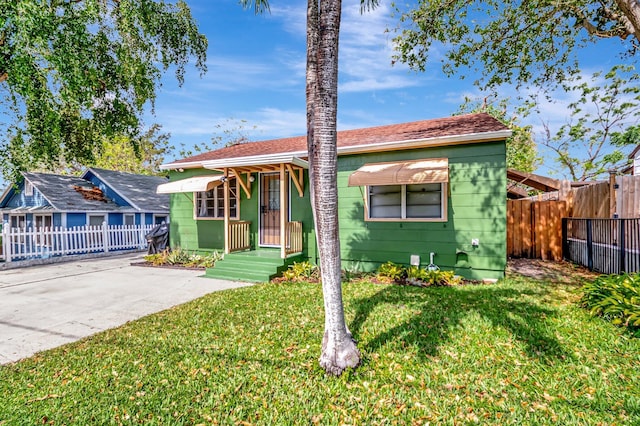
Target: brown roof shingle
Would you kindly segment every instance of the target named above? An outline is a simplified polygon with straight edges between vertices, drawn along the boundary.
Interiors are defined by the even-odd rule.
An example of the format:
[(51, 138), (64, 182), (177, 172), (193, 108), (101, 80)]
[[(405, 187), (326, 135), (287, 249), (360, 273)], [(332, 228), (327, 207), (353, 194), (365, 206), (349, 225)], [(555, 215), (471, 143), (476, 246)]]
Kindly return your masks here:
[[(338, 131), (337, 136), (338, 148), (355, 147), (387, 142), (397, 142), (428, 139), (439, 137), (471, 135), (509, 130), (504, 125), (486, 113), (477, 113), (436, 119), (350, 130)], [(172, 164), (199, 162), (232, 158), (236, 158), (267, 154), (281, 154), (301, 152), (307, 152), (306, 136), (286, 138), (237, 144), (176, 161)]]

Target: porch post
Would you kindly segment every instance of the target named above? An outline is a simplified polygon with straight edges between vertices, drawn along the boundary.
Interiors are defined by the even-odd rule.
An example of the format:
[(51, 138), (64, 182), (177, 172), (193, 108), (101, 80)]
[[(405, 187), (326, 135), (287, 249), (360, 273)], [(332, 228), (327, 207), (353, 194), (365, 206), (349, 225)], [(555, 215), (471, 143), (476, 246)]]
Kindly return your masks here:
[(288, 224), (287, 223), (288, 216), (287, 189), (286, 181), (285, 164), (281, 162), (280, 167), (280, 236), (281, 254), (281, 258), (286, 258), (286, 240)]
[(229, 208), (229, 187), (227, 167), (226, 169), (225, 167), (224, 172), (225, 179), (223, 183), (224, 195), (224, 253), (226, 254), (230, 253), (230, 249), (229, 222), (230, 209)]

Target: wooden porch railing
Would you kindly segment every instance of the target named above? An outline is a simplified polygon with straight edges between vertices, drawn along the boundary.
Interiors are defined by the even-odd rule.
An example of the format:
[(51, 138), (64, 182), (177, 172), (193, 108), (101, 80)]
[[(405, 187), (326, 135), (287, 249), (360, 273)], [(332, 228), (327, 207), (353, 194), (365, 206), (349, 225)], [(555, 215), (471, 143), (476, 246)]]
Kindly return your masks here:
[(244, 250), (250, 249), (250, 221), (234, 221), (229, 223), (229, 252), (239, 251)]
[(286, 236), (287, 236), (286, 253), (287, 255), (300, 253), (303, 251), (302, 246), (303, 241), (302, 222), (288, 222)]

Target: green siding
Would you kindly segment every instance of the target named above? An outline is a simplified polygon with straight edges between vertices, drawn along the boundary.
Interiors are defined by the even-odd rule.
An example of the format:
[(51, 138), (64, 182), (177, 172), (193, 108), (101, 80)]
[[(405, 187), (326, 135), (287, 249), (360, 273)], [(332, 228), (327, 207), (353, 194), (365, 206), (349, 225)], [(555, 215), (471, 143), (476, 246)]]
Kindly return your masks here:
[[(503, 277), (506, 264), (506, 153), (504, 141), (456, 146), (343, 156), (338, 159), (339, 215), (342, 260), (345, 267), (357, 267), (363, 270), (373, 270), (386, 261), (408, 264), (413, 253), (419, 255), (423, 266), (428, 265), (430, 252), (436, 253), (434, 262), (443, 269), (453, 270), (464, 277), (474, 279)], [(443, 157), (449, 159), (448, 217), (446, 222), (364, 222), (364, 187), (347, 187), (348, 175), (366, 163), (370, 163)], [(171, 198), (171, 245), (202, 250), (223, 249), (223, 220), (193, 220), (193, 194), (173, 194)], [(308, 173), (305, 173), (304, 197), (300, 197), (294, 185), (290, 184), (291, 197), (290, 214), (292, 221), (302, 221), (305, 250), (303, 256), (316, 263), (318, 259), (309, 194)], [(251, 221), (252, 248), (256, 248), (258, 240), (258, 175), (252, 185), (252, 196), (249, 200), (241, 189), (240, 211), (241, 219)], [(183, 179), (190, 176), (207, 174), (213, 172), (200, 169), (181, 173), (171, 172), (171, 180)], [(471, 238), (479, 239), (479, 247), (472, 247)]]
[[(460, 275), (474, 279), (503, 277), (506, 264), (506, 154), (504, 142), (495, 142), (447, 147), (345, 156), (339, 158), (339, 170), (338, 174), (341, 253), (343, 263), (366, 270), (373, 270), (382, 263), (389, 261), (408, 265), (412, 254), (419, 255), (423, 266), (429, 264), (429, 253), (435, 253), (434, 262), (442, 269), (453, 270)], [(348, 175), (366, 163), (370, 163), (445, 157), (449, 159), (448, 222), (364, 222), (364, 188), (347, 186)], [(480, 242), (479, 247), (472, 247), (471, 238), (477, 238)]]
[[(194, 193), (179, 193), (170, 195), (170, 210), (171, 214), (170, 229), (170, 246), (174, 248), (179, 247), (190, 250), (207, 251), (222, 250), (224, 246), (223, 220), (194, 220), (194, 206), (193, 201), (194, 197)], [(213, 171), (201, 169), (188, 169), (181, 173), (173, 170), (170, 174), (170, 180), (173, 181), (183, 179), (194, 176), (199, 176), (211, 174), (215, 174)]]

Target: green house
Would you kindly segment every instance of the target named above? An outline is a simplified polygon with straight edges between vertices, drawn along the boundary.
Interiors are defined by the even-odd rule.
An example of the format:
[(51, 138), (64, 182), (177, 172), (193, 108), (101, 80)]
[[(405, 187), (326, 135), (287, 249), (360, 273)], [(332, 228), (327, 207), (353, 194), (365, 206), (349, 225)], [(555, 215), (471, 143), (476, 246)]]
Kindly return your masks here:
[[(344, 268), (372, 271), (386, 261), (427, 266), (432, 262), (441, 269), (450, 270), (468, 279), (493, 279), (503, 277), (506, 264), (506, 140), (510, 135), (509, 129), (487, 114), (470, 114), (461, 116), (338, 132), (338, 185), (341, 256)], [(266, 281), (294, 261), (305, 260), (317, 263), (318, 257), (309, 192), (306, 136), (237, 144), (163, 165), (170, 173), (170, 182), (159, 186), (158, 193), (170, 193), (170, 246), (205, 252), (215, 250), (226, 253), (224, 259), (208, 272), (206, 276), (253, 281)]]

